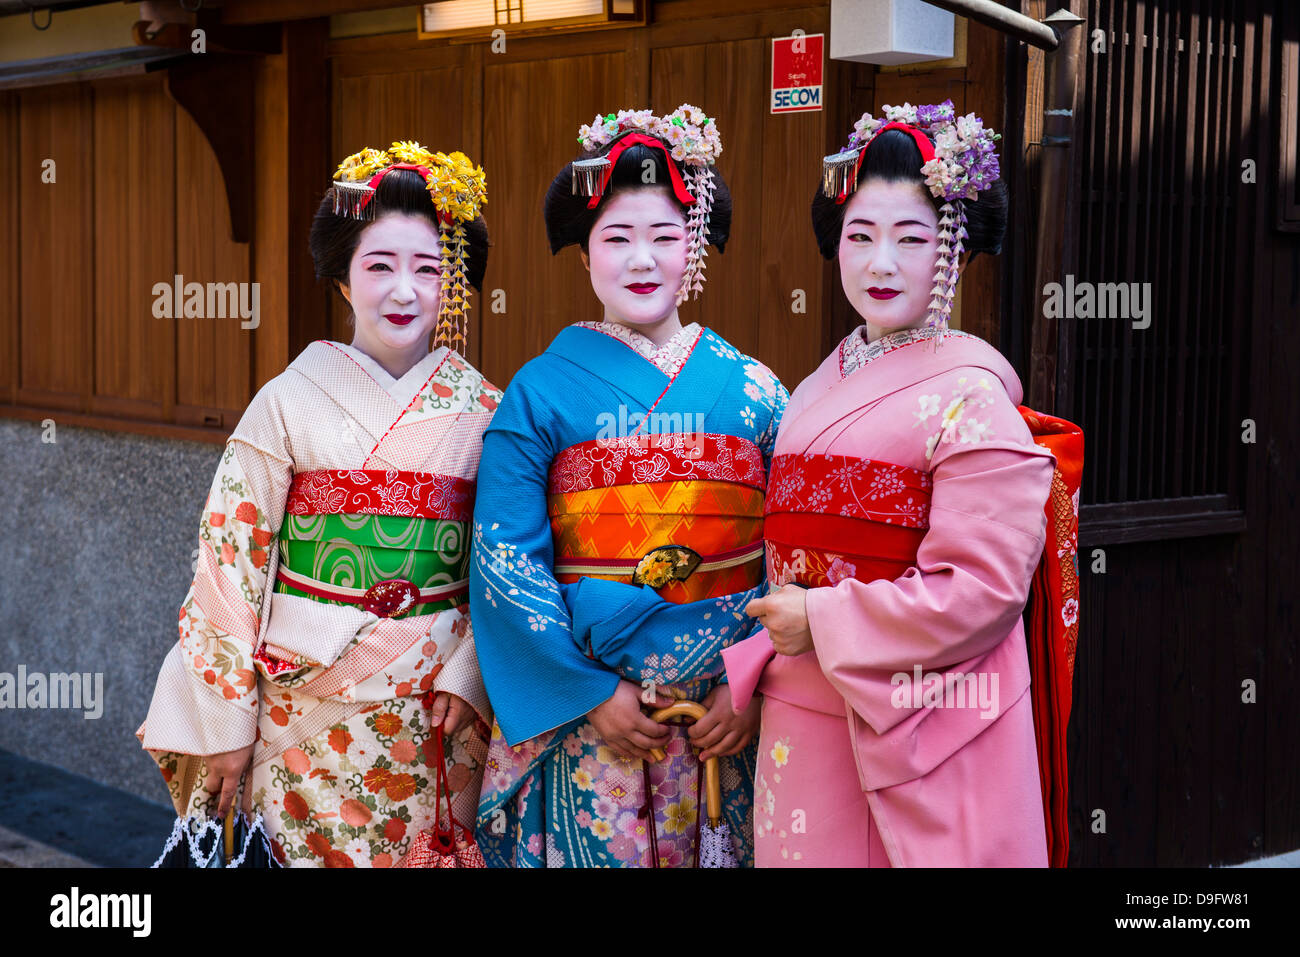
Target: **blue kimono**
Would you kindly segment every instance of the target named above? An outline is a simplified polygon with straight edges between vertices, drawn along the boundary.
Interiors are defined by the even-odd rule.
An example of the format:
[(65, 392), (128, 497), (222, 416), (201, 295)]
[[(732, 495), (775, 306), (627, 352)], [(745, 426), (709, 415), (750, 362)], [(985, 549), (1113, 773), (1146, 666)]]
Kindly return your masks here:
[[(724, 675), (720, 651), (758, 629), (742, 610), (765, 590), (761, 549), (762, 499), (766, 468), (789, 393), (766, 367), (692, 323), (656, 353), (649, 339), (610, 323), (570, 326), (515, 376), (484, 438), (471, 567), (471, 617), (481, 672), (496, 715), (479, 812), (477, 838), (490, 866), (649, 866), (652, 841), (662, 866), (690, 866), (696, 839), (699, 767), (683, 727), (673, 727), (666, 759), (651, 764), (620, 758), (601, 738), (585, 715), (613, 695), (620, 679), (648, 685), (672, 697), (701, 701)], [(752, 864), (752, 779), (756, 745), (720, 759), (725, 814), (742, 866)], [(653, 549), (680, 545), (699, 559), (695, 570), (658, 588), (633, 584), (632, 571), (656, 585)], [(652, 793), (654, 834), (646, 794), (647, 779)]]

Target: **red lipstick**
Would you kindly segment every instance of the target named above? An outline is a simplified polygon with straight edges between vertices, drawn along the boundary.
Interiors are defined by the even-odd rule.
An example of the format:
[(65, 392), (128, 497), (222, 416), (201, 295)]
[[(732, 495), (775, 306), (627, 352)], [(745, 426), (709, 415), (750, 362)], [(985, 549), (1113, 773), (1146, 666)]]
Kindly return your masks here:
[(384, 318), (397, 325), (408, 325), (415, 317), (415, 315), (399, 314), (385, 314)]
[(660, 284), (652, 283), (637, 283), (630, 284), (625, 287), (635, 293), (641, 295), (649, 294), (658, 288)]
[(899, 290), (876, 287), (871, 287), (867, 290), (872, 299), (883, 300), (889, 300), (900, 294)]

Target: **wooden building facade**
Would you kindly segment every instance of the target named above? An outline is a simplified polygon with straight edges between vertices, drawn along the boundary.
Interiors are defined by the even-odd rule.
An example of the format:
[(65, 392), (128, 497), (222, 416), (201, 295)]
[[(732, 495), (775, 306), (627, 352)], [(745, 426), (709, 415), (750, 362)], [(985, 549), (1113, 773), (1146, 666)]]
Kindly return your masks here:
[[(817, 255), (808, 214), (823, 155), (839, 150), (858, 115), (886, 103), (952, 101), (1004, 133), (1003, 174), (1012, 190), (1011, 230), (1002, 257), (979, 257), (963, 275), (957, 323), (1001, 347), (1023, 373), (1043, 297), (1032, 276), (1043, 77), (1051, 58), (984, 25), (959, 19), (955, 61), (893, 69), (827, 60), (824, 111), (781, 116), (767, 110), (772, 37), (830, 32), (830, 3), (793, 0), (657, 0), (646, 26), (508, 39), (418, 40), (415, 31), (348, 36), (325, 14), (383, 7), (382, 3), (225, 0), (210, 20), (224, 49), (147, 72), (0, 88), (0, 174), (12, 187), (0, 193), (0, 415), (199, 442), (224, 442), (254, 392), (315, 338), (350, 339), (343, 300), (315, 280), (306, 240), (311, 218), (339, 157), (401, 138), (465, 152), (487, 170), (492, 247), (483, 296), (474, 298), (468, 358), (501, 386), (567, 323), (596, 317), (597, 304), (574, 249), (550, 256), (540, 214), (550, 177), (576, 153), (576, 129), (599, 112), (642, 106), (663, 112), (689, 101), (716, 117), (725, 148), (718, 166), (735, 198), (734, 230), (725, 255), (709, 255), (706, 291), (682, 311), (768, 363), (792, 389), (857, 322), (833, 267)], [(1089, 442), (1082, 531), (1083, 610), (1070, 732), (1072, 865), (1227, 863), (1300, 847), (1300, 792), (1292, 759), (1300, 739), (1292, 578), (1300, 523), (1294, 482), (1299, 351), (1287, 325), (1296, 314), (1296, 54), (1300, 21), (1284, 0), (1072, 0), (1090, 35), (1079, 84), (1066, 263), (1078, 282), (1152, 284), (1151, 328), (1107, 318), (1061, 322), (1055, 412), (1082, 423)], [(258, 284), (259, 320), (156, 317), (155, 285), (182, 281)], [(1020, 0), (1022, 12), (1041, 19), (1047, 0)], [(1256, 704), (1242, 703), (1243, 681), (1254, 681)], [(1241, 420), (1253, 420), (1255, 442), (1243, 442)], [(1238, 174), (1253, 159), (1251, 184)]]

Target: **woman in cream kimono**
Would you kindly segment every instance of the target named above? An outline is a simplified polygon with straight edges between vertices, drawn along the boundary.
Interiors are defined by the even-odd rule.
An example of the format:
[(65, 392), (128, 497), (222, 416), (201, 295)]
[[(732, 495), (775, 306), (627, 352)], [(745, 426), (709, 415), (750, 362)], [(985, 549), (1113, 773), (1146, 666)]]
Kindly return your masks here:
[(137, 734), (162, 771), (178, 814), (224, 815), (244, 777), (244, 804), (257, 806), (277, 857), (290, 866), (392, 866), (408, 851), (416, 834), (434, 824), (437, 765), (443, 756), (456, 821), (473, 822), (492, 715), (478, 671), (467, 606), (469, 526), (482, 437), (501, 395), (454, 350), (464, 344), (465, 279), (478, 288), (486, 265), (483, 176), (461, 153), (431, 155), (417, 144), (397, 143), (388, 151), (367, 150), (345, 160), (313, 223), (311, 246), (318, 276), (335, 281), (355, 313), (353, 342), (315, 341), (256, 395), (226, 445), (201, 518), (196, 576), (179, 612), (179, 639), (162, 665), (147, 720)]

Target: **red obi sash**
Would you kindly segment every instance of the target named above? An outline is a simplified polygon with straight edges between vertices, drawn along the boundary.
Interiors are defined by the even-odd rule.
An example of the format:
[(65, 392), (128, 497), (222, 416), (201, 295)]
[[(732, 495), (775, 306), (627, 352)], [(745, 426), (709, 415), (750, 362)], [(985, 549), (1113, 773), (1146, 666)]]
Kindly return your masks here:
[(883, 578), (896, 579), (915, 563), (919, 546), (927, 527), (932, 480), (926, 472), (884, 462), (839, 455), (786, 455), (773, 457), (764, 529), (769, 579), (775, 587), (792, 582), (810, 587), (831, 586), (848, 577), (868, 582)]
[(475, 490), (474, 481), (437, 473), (390, 470), (343, 470), (323, 469), (294, 474), (286, 504), (286, 514), (299, 515), (342, 514), (371, 514), (469, 522), (472, 516)]
[[(764, 527), (768, 578), (774, 588), (791, 582), (809, 587), (833, 586), (848, 577), (867, 582), (882, 579), (894, 580), (915, 563), (920, 543), (928, 527), (931, 480), (927, 473), (885, 462), (840, 455), (783, 454), (773, 457)], [(844, 700), (824, 676), (814, 652), (792, 657), (777, 656), (766, 665), (758, 691), (791, 704), (832, 715), (844, 715)]]
[(730, 594), (754, 587), (762, 581), (765, 470), (761, 451), (751, 442), (734, 436), (702, 433), (639, 436), (584, 442), (566, 449), (551, 464), (548, 505), (553, 537), (555, 578), (562, 583), (573, 583), (584, 576), (653, 586), (664, 599), (680, 604)]

